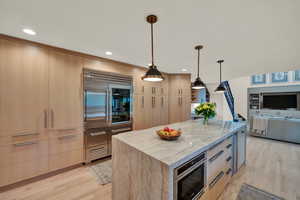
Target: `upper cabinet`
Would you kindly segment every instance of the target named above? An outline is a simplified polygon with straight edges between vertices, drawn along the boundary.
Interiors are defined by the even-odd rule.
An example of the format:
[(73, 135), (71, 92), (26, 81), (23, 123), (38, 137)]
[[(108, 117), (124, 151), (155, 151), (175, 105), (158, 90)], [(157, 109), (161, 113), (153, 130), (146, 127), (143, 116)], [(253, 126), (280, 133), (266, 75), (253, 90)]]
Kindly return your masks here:
[(191, 78), (190, 74), (176, 74), (172, 75), (169, 75), (169, 110), (168, 115), (169, 113), (169, 123), (175, 123), (177, 122), (189, 120), (191, 115)]
[(82, 111), (83, 107), (82, 103), (83, 99), (82, 94), (83, 87), (82, 86), (82, 76), (83, 62), (80, 57), (62, 53), (58, 52), (50, 51), (49, 56), (49, 105), (50, 127), (53, 129), (63, 129), (78, 128), (82, 127)]
[(48, 79), (47, 50), (38, 47), (3, 39), (0, 42), (0, 125), (0, 136), (9, 135), (13, 136), (31, 134), (40, 134), (47, 126), (48, 86)]

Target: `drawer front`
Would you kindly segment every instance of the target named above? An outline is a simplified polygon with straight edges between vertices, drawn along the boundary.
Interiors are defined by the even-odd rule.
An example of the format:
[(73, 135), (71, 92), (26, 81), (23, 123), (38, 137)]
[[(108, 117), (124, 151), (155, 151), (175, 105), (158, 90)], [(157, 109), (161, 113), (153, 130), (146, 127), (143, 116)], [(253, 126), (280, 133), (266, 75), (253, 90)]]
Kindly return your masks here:
[(0, 187), (20, 181), (28, 179), (48, 172), (48, 158), (45, 156), (34, 160), (16, 164), (1, 166), (0, 167)]
[(83, 162), (83, 148), (75, 150), (74, 150), (58, 154), (52, 155), (49, 156), (49, 170), (52, 171), (65, 168), (71, 166), (78, 164)]
[(84, 148), (83, 138), (83, 134), (72, 133), (70, 134), (66, 134), (58, 136), (59, 137), (51, 138), (49, 140), (49, 155), (61, 154), (62, 153)]
[(219, 152), (224, 149), (224, 141), (221, 142), (212, 148), (207, 151), (207, 158), (209, 159), (214, 156)]
[(217, 174), (227, 165), (226, 158), (226, 151), (222, 149), (214, 155), (209, 159), (208, 158), (207, 173), (208, 182), (212, 181)]
[(94, 147), (86, 150), (86, 162), (89, 162), (93, 160), (105, 157), (109, 155), (109, 152), (108, 145), (101, 145)]
[(209, 186), (209, 195), (210, 195), (209, 199), (212, 200), (217, 200), (218, 198), (223, 192), (227, 183), (228, 178), (227, 180), (226, 172), (222, 170), (223, 171), (220, 171), (218, 175), (215, 177), (213, 181), (209, 183), (208, 188)]
[(0, 146), (0, 151), (1, 155), (0, 164), (1, 166), (8, 165), (16, 165), (25, 162), (29, 162), (41, 159), (41, 158), (49, 156), (48, 155), (48, 141), (46, 140), (28, 140), (26, 141), (22, 141), (11, 144), (4, 145)]
[(23, 131), (25, 132), (17, 132), (8, 136), (4, 136), (0, 137), (0, 146), (10, 144), (20, 143), (21, 142), (33, 140), (45, 140), (49, 137), (48, 136), (46, 133), (36, 132), (32, 131), (32, 132), (27, 131), (29, 132)]
[(82, 134), (83, 132), (84, 131), (80, 128), (67, 128), (65, 129), (58, 129), (49, 131), (49, 137), (51, 138), (56, 137), (60, 137), (66, 135), (78, 134)]
[(107, 131), (103, 130), (104, 131), (100, 131), (91, 133), (85, 133), (86, 141), (87, 148), (93, 147), (103, 144), (107, 144), (108, 140), (108, 135)]

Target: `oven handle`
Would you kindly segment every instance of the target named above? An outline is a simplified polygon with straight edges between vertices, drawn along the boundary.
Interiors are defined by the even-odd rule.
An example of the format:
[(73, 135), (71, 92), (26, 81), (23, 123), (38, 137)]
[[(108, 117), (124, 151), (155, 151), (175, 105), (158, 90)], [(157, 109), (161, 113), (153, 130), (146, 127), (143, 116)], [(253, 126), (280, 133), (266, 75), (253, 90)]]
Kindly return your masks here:
[(107, 132), (104, 131), (100, 132), (90, 133), (90, 136), (96, 136), (105, 135), (106, 133)]
[(206, 159), (202, 159), (204, 160), (201, 160), (189, 168), (181, 174), (180, 175), (176, 177), (176, 181), (179, 181), (180, 180), (190, 173), (203, 164), (205, 165), (206, 161)]

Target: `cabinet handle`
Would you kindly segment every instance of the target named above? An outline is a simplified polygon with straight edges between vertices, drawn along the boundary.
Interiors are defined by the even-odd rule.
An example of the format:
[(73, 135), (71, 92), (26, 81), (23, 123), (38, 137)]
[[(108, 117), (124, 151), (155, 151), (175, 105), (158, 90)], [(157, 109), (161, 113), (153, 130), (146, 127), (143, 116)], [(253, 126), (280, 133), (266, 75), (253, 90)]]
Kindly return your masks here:
[(20, 134), (16, 134), (11, 137), (18, 137), (25, 136), (34, 135), (38, 135), (41, 133), (18, 133)]
[(142, 93), (144, 93), (144, 86), (142, 86)]
[(165, 106), (164, 105), (164, 97), (161, 97), (161, 107)]
[(230, 156), (225, 160), (228, 162), (233, 159), (232, 158), (231, 156)]
[(155, 97), (152, 97), (152, 106), (154, 109), (155, 105)]
[(73, 131), (77, 129), (75, 128), (67, 128), (63, 129), (58, 129), (58, 131)]
[(36, 141), (31, 141), (33, 142), (28, 142), (18, 143), (12, 144), (17, 147), (32, 145), (39, 143)]
[(70, 139), (76, 137), (76, 135), (66, 135), (64, 136), (58, 137), (59, 140), (66, 139)]
[(44, 128), (48, 128), (48, 119), (47, 115), (48, 115), (46, 108), (44, 111)]
[(224, 172), (223, 171), (219, 173), (209, 185), (210, 188), (214, 187), (218, 182), (224, 175)]
[(144, 96), (142, 96), (142, 108), (144, 108)]
[(180, 95), (180, 89), (178, 89), (178, 95)]
[(220, 151), (211, 158), (210, 157), (209, 161), (212, 162), (222, 155), (224, 152), (222, 149), (221, 151)]
[(101, 132), (90, 133), (90, 136), (94, 136), (105, 135), (107, 133), (105, 131), (101, 131)]
[(51, 111), (51, 127), (54, 128), (54, 113), (52, 108)]
[(229, 144), (225, 147), (228, 149), (233, 145), (231, 144)]

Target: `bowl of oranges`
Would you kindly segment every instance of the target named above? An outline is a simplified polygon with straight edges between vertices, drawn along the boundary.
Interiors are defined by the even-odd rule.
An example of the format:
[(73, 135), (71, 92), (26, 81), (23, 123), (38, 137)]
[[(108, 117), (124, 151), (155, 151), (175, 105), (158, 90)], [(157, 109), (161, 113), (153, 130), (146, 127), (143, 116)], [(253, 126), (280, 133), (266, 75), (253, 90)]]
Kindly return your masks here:
[(159, 137), (164, 140), (175, 140), (179, 138), (182, 132), (181, 129), (176, 130), (168, 127), (163, 128), (165, 129), (157, 130), (156, 132)]

